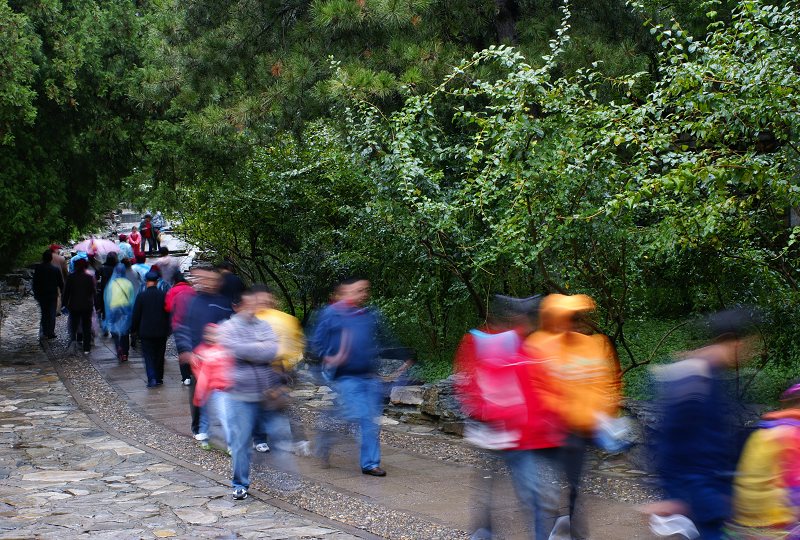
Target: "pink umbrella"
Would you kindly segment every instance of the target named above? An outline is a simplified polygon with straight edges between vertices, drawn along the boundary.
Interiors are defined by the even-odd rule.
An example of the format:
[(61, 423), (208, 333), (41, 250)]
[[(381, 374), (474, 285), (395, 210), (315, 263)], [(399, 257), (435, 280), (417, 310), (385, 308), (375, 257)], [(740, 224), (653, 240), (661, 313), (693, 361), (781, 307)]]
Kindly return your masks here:
[(75, 245), (72, 249), (75, 251), (84, 251), (90, 255), (97, 255), (104, 258), (109, 252), (119, 252), (119, 246), (114, 242), (110, 240), (94, 238), (89, 239)]

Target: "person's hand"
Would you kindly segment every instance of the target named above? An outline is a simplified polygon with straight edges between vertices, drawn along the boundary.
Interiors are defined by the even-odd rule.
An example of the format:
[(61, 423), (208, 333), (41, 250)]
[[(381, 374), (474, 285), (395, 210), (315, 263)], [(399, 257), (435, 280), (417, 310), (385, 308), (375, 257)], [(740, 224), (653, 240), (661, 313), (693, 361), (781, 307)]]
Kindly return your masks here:
[(192, 352), (188, 351), (187, 352), (183, 352), (178, 354), (178, 360), (180, 364), (190, 364), (192, 360), (193, 354)]
[(671, 499), (669, 500), (663, 500), (639, 506), (637, 510), (642, 513), (649, 515), (653, 515), (666, 516), (679, 514), (680, 515), (687, 515), (689, 512), (689, 507), (685, 502), (675, 499)]

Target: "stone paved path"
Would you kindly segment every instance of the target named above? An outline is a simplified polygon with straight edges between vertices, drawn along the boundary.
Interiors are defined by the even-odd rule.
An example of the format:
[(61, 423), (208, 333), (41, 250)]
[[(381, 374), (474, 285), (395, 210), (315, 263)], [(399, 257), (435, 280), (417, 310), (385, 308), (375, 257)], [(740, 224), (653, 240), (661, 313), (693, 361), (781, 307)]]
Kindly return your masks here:
[(0, 346), (0, 539), (61, 538), (126, 539), (153, 538), (320, 538), (339, 540), (357, 538), (331, 527), (253, 498), (240, 502), (231, 501), (229, 488), (221, 483), (163, 458), (141, 446), (110, 435), (77, 405), (36, 342), (37, 316), (34, 302), (27, 300), (14, 308), (4, 324)]

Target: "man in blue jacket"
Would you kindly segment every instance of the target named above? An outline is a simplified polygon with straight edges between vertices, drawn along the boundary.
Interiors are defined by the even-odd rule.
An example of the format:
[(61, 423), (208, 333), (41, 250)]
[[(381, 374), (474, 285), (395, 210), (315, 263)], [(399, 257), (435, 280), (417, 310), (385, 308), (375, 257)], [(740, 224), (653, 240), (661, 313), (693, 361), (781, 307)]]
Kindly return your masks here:
[[(369, 297), (370, 283), (365, 279), (355, 278), (343, 281), (338, 288), (338, 301), (325, 308), (320, 315), (311, 342), (312, 352), (322, 358), (323, 366), (332, 379), (337, 396), (338, 415), (345, 421), (359, 424), (361, 433), (360, 465), (363, 474), (374, 476), (385, 476), (386, 472), (380, 467), (381, 455), (379, 441), (380, 427), (377, 421), (382, 409), (382, 385), (377, 373), (380, 344), (381, 317), (378, 311), (364, 306)], [(323, 429), (319, 432), (318, 453), (325, 465), (328, 461), (332, 439), (331, 431)]]
[[(230, 318), (233, 312), (230, 300), (219, 294), (221, 283), (221, 277), (217, 269), (204, 267), (192, 269), (192, 275), (195, 288), (197, 293), (187, 307), (182, 323), (175, 331), (175, 341), (180, 363), (186, 364), (190, 362), (194, 348), (202, 342), (205, 326), (210, 323), (219, 323)], [(193, 404), (194, 391), (196, 380), (192, 375), (191, 380), (189, 397), (192, 420), (191, 428), (194, 435), (199, 435), (200, 419), (200, 409)]]

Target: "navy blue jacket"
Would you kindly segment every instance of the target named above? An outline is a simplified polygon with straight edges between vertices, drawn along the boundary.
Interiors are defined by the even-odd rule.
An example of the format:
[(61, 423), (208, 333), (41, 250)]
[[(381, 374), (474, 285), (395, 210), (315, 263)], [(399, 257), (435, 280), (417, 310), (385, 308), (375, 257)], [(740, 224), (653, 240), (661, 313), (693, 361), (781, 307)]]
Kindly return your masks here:
[(662, 487), (668, 498), (686, 501), (691, 509), (691, 518), (697, 523), (708, 523), (731, 518), (732, 484), (741, 445), (741, 429), (733, 419), (733, 402), (724, 370), (713, 367), (704, 359), (689, 359), (661, 369), (661, 404), (663, 415), (655, 437), (656, 465)]
[(364, 376), (376, 373), (378, 366), (378, 360), (382, 350), (382, 339), (385, 335), (385, 326), (379, 312), (371, 308), (356, 308), (341, 302), (327, 306), (320, 314), (309, 345), (313, 353), (319, 357), (334, 356), (339, 352), (343, 336), (347, 336), (348, 353), (343, 363), (334, 369), (333, 378), (347, 376)]
[(205, 325), (212, 323), (219, 323), (230, 318), (233, 313), (230, 300), (224, 296), (217, 294), (211, 295), (198, 292), (191, 300), (182, 319), (181, 323), (175, 331), (175, 340), (178, 353), (190, 352), (202, 342)]
[(165, 293), (155, 286), (150, 286), (136, 296), (133, 310), (131, 331), (138, 334), (142, 338), (164, 338), (168, 336), (170, 332), (169, 315), (165, 309)]

